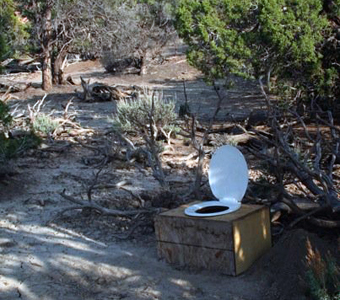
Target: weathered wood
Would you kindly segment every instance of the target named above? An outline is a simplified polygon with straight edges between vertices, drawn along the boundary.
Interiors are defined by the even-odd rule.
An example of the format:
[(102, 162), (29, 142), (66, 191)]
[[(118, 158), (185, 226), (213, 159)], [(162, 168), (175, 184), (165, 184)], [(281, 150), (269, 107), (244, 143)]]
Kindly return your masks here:
[[(210, 130), (209, 133), (229, 133), (236, 127), (235, 124), (231, 123), (222, 123), (220, 124), (214, 124), (212, 125)], [(200, 132), (204, 132), (206, 129), (206, 127), (201, 126), (203, 125), (198, 124), (196, 129)]]
[(243, 134), (234, 135), (230, 135), (228, 138), (228, 140), (230, 143), (239, 145), (240, 144), (246, 144), (251, 140), (258, 139), (257, 137), (251, 134), (247, 133), (241, 133)]
[(158, 253), (159, 257), (167, 257), (169, 263), (182, 266), (193, 266), (197, 269), (204, 269), (216, 271), (223, 273), (227, 270), (235, 270), (235, 265), (234, 254), (232, 251), (193, 246), (189, 245), (185, 245), (169, 243), (159, 242), (158, 249)]
[(230, 275), (237, 275), (243, 272), (259, 257), (267, 250), (271, 247), (270, 221), (268, 208), (263, 206), (243, 205), (239, 210), (232, 213), (219, 216), (203, 218), (198, 218), (186, 216), (184, 211), (187, 205), (160, 214), (155, 219), (156, 236), (159, 256), (171, 264), (214, 270)]
[(271, 246), (270, 216), (268, 208), (263, 207), (255, 211), (242, 218), (233, 219), (233, 238), (234, 242), (235, 264), (235, 273), (238, 274), (242, 273), (250, 267), (256, 259), (262, 256)]
[(5, 73), (10, 74), (14, 73), (31, 72), (38, 70), (41, 64), (42, 63), (38, 62), (36, 58), (28, 58), (23, 60), (21, 59), (8, 59), (2, 62), (0, 62), (0, 66), (4, 67), (5, 71)]
[(51, 61), (52, 44), (52, 1), (46, 1), (46, 5), (43, 13), (42, 36), (41, 42), (42, 50), (42, 89), (49, 92), (52, 88), (52, 59)]
[(129, 87), (123, 86), (109, 86), (105, 84), (97, 82), (90, 84), (90, 80), (86, 81), (81, 77), (80, 77), (83, 90), (83, 95), (81, 96), (82, 100), (89, 102), (94, 101), (113, 101), (111, 100), (119, 101), (120, 99), (136, 97), (137, 93), (141, 88), (134, 86)]
[(8, 91), (13, 93), (16, 92), (20, 92), (24, 91), (31, 86), (30, 85), (30, 84), (23, 83), (11, 81), (4, 81), (0, 82), (0, 93), (4, 93)]

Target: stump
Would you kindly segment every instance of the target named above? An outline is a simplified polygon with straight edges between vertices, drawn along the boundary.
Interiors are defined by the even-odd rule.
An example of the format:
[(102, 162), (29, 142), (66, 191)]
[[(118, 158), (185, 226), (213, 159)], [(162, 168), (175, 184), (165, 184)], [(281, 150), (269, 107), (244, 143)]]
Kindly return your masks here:
[(253, 263), (257, 259), (265, 253), (271, 246), (271, 239), (269, 210), (266, 206), (250, 205), (242, 205), (240, 209), (232, 213), (214, 217), (200, 218), (185, 216), (184, 209), (193, 203), (187, 205), (162, 213), (155, 218), (155, 225), (158, 253), (159, 257), (164, 259), (171, 264), (200, 269), (205, 269), (217, 271), (224, 274), (236, 276), (247, 270)]

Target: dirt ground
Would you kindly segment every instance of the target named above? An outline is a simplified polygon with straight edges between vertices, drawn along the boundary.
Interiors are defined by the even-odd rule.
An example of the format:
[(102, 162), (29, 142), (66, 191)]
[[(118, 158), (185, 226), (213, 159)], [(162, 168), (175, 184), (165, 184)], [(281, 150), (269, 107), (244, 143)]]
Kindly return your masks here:
[[(262, 258), (246, 273), (237, 277), (232, 277), (201, 270), (192, 270), (168, 265), (157, 257), (156, 245), (152, 224), (138, 231), (127, 240), (121, 240), (114, 236), (124, 228), (124, 222), (117, 227), (117, 219), (92, 214), (88, 216), (77, 211), (72, 211), (50, 223), (61, 210), (71, 205), (58, 194), (64, 190), (76, 197), (84, 196), (85, 187), (94, 179), (96, 152), (80, 145), (74, 138), (66, 147), (64, 141), (54, 141), (54, 149), (60, 145), (60, 151), (48, 151), (50, 145), (47, 141), (39, 149), (13, 161), (13, 173), (9, 180), (0, 183), (0, 299), (42, 299), (46, 300), (71, 299), (196, 299), (200, 300), (227, 299), (241, 300), (264, 299), (305, 299), (303, 279), (304, 274), (305, 242), (308, 237), (316, 247), (326, 250), (329, 248), (326, 242), (302, 230), (290, 231), (276, 243), (270, 252)], [(205, 84), (200, 73), (187, 64), (184, 55), (171, 56), (161, 65), (150, 68), (146, 76), (114, 76), (106, 73), (98, 61), (83, 62), (69, 66), (65, 72), (75, 78), (82, 77), (110, 84), (142, 85), (163, 90), (164, 96), (177, 100), (177, 108), (184, 100), (182, 79), (186, 80), (189, 105), (202, 119), (209, 117), (215, 109), (213, 104), (217, 99), (213, 88)], [(82, 90), (79, 86), (56, 86), (46, 99), (45, 111), (55, 110), (55, 114), (61, 113), (63, 107), (72, 96), (78, 121), (83, 127), (93, 129), (95, 133), (90, 139), (100, 139), (112, 126), (109, 121), (115, 105), (111, 102), (85, 103), (75, 97), (74, 89)], [(219, 116), (220, 120), (247, 115), (253, 110), (261, 109), (265, 104), (254, 82), (239, 80), (233, 89), (222, 92), (227, 96)], [(131, 183), (128, 188), (135, 193), (157, 194), (159, 186), (150, 173), (143, 174), (134, 168), (124, 166), (118, 161), (112, 161), (105, 168), (103, 174), (107, 181), (115, 183), (125, 179)], [(125, 209), (133, 206), (131, 197), (125, 191), (104, 191), (95, 194), (94, 199), (113, 207)], [(41, 89), (31, 87), (27, 91), (15, 94), (17, 98), (10, 101), (11, 106), (19, 105), (18, 110), (26, 111), (27, 104), (33, 104), (45, 94)], [(168, 176), (185, 190), (190, 184), (190, 176), (178, 167)], [(34, 74), (1, 76), (0, 80), (40, 83), (40, 72)], [(179, 161), (191, 153), (187, 147), (188, 153), (178, 153)], [(97, 141), (90, 144), (95, 147), (103, 145)]]

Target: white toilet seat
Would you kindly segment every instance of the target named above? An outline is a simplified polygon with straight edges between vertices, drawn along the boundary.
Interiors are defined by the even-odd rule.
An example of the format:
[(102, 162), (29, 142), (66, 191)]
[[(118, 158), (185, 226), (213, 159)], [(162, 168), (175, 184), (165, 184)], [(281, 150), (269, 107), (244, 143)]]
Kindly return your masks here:
[(248, 183), (248, 169), (247, 164), (243, 155), (237, 148), (229, 145), (225, 145), (216, 150), (211, 159), (208, 175), (209, 177), (209, 182), (213, 195), (220, 200), (202, 202), (192, 205), (185, 209), (184, 213), (189, 216), (198, 217), (209, 217), (222, 215), (232, 213), (240, 208), (242, 199), (246, 191)]
[[(229, 213), (233, 212), (239, 209), (241, 205), (241, 203), (240, 202), (235, 200), (236, 199), (231, 199), (228, 201), (207, 201), (199, 203), (192, 205), (185, 209), (185, 214), (190, 216), (199, 217), (207, 217), (223, 215)], [(203, 213), (197, 212), (202, 209), (212, 207), (216, 207), (225, 207), (226, 209), (221, 211), (210, 213)]]

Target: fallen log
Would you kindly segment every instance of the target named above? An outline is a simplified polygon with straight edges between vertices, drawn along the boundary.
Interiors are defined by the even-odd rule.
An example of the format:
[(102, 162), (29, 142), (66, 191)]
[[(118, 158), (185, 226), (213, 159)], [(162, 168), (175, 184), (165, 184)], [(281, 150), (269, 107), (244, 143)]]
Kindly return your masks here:
[(257, 137), (251, 134), (247, 133), (242, 133), (244, 134), (232, 135), (228, 136), (228, 139), (229, 143), (238, 145), (241, 144), (247, 144), (250, 140), (257, 139)]
[(16, 73), (29, 72), (33, 72), (39, 70), (41, 63), (36, 59), (38, 58), (28, 58), (24, 60), (16, 59), (8, 59), (2, 62), (0, 65), (5, 68), (5, 72), (9, 74)]
[(0, 82), (0, 93), (12, 92), (12, 93), (25, 91), (27, 89), (31, 86), (30, 83), (24, 83), (8, 81), (6, 82)]
[[(223, 123), (221, 124), (214, 124), (212, 125), (210, 130), (209, 133), (230, 133), (236, 126), (235, 124), (231, 123)], [(201, 125), (199, 123), (196, 128), (197, 128), (197, 131), (201, 132), (205, 132), (206, 129), (207, 128)]]
[(99, 101), (99, 102), (106, 101), (118, 101), (122, 99), (131, 98), (136, 98), (138, 91), (142, 90), (141, 88), (134, 86), (130, 87), (120, 86), (109, 86), (105, 84), (97, 82), (90, 84), (90, 80), (86, 81), (80, 76), (81, 81), (81, 85), (83, 89), (83, 94), (78, 96), (81, 100), (88, 102), (92, 102)]

